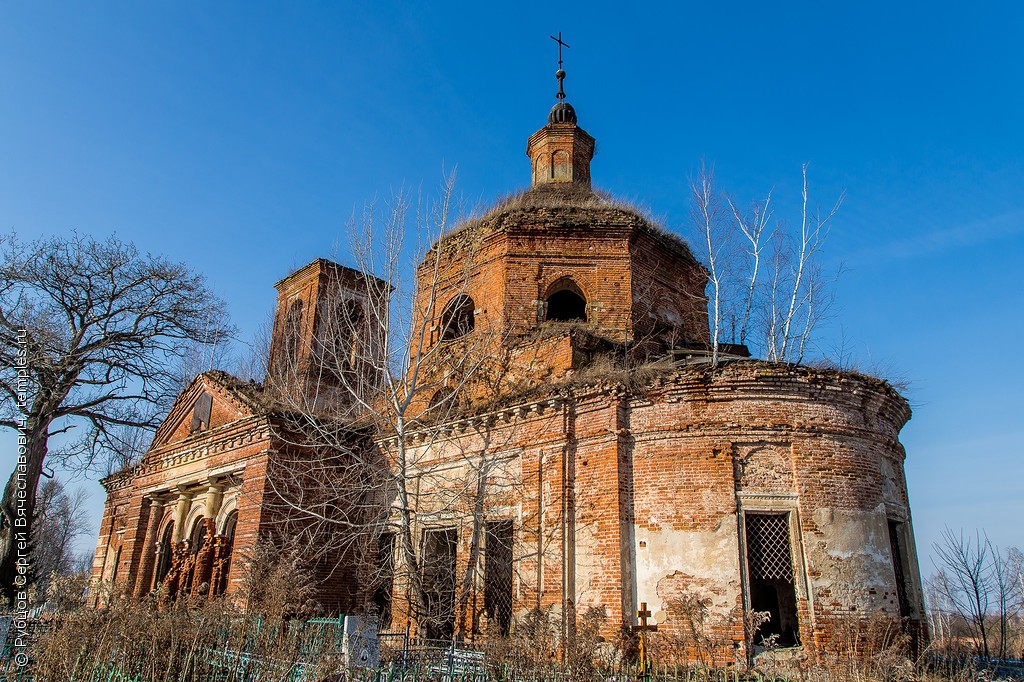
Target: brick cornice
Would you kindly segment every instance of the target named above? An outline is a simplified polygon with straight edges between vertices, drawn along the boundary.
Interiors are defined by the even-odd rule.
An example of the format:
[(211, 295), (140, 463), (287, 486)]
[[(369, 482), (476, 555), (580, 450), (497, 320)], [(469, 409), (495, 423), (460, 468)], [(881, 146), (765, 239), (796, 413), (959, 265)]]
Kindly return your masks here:
[(108, 493), (130, 485), (135, 479), (187, 463), (203, 459), (212, 455), (264, 441), (269, 443), (272, 433), (268, 420), (261, 415), (242, 419), (227, 425), (201, 432), (184, 440), (161, 446), (148, 451), (141, 462), (135, 466), (104, 478), (100, 482)]

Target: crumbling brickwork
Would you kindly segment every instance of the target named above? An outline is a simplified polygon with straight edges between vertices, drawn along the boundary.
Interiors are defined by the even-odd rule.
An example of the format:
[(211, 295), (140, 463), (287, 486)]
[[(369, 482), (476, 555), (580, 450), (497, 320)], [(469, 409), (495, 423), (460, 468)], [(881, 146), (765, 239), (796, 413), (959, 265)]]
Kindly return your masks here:
[[(140, 465), (105, 480), (108, 498), (96, 553), (95, 576), (141, 597), (151, 590), (238, 593), (245, 578), (242, 562), (229, 559), (254, 548), (259, 538), (312, 532), (274, 506), (275, 497), (298, 495), (325, 476), (336, 477), (337, 489), (364, 491), (330, 502), (356, 540), (311, 561), (320, 603), (325, 610), (375, 610), (386, 626), (428, 636), (467, 640), (504, 635), (531, 612), (553, 619), (562, 637), (570, 637), (582, 613), (603, 608), (602, 637), (615, 643), (645, 602), (660, 628), (654, 643), (669, 657), (742, 664), (766, 636), (813, 653), (827, 647), (843, 624), (881, 614), (915, 629), (923, 622), (923, 605), (899, 433), (911, 414), (905, 400), (883, 381), (852, 373), (755, 361), (728, 354), (720, 367), (708, 367), (707, 273), (684, 244), (635, 211), (589, 189), (593, 143), (563, 106), (529, 144), (535, 187), (440, 238), (418, 268), (412, 327), (423, 330), (428, 357), (414, 415), (461, 391), (442, 420), (426, 421), (406, 436), (409, 507), (398, 510), (387, 455), (396, 443), (385, 434), (360, 431), (330, 453), (288, 432), (287, 412), (302, 403), (275, 403), (295, 379), (317, 415), (344, 382), (310, 364), (316, 344), (339, 344), (318, 320), (326, 302), (337, 298), (369, 305), (366, 286), (388, 286), (319, 259), (280, 282), (268, 386), (249, 385), (218, 372), (203, 374), (182, 394)], [(415, 576), (401, 573), (402, 543), (438, 558)], [(408, 512), (408, 538), (386, 536), (384, 519)], [(410, 584), (430, 581), (425, 605), (410, 600)], [(473, 378), (458, 375), (472, 352), (483, 357)], [(757, 631), (751, 626), (753, 612), (765, 614)], [(373, 342), (357, 334), (340, 345)]]

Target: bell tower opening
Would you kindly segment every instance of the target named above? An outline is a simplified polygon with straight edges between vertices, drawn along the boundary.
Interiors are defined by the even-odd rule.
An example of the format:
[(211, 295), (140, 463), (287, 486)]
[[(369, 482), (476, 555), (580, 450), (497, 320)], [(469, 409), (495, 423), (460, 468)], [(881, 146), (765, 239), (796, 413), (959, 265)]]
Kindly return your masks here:
[(453, 340), (469, 333), (475, 328), (475, 305), (472, 298), (464, 294), (458, 296), (447, 305), (442, 315), (442, 328), (441, 341)]
[(545, 301), (546, 314), (545, 321), (550, 322), (558, 322), (587, 321), (587, 304), (586, 297), (577, 285), (570, 279), (561, 280), (551, 287)]

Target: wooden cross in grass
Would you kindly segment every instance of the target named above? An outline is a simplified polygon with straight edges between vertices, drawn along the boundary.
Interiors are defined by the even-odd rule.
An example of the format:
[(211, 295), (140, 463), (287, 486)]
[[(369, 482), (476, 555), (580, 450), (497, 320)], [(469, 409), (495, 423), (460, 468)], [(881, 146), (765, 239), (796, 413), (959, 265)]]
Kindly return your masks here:
[(658, 627), (656, 624), (648, 624), (648, 620), (652, 615), (645, 602), (641, 602), (640, 608), (637, 612), (637, 618), (641, 621), (639, 625), (630, 626), (632, 631), (638, 633), (639, 639), (639, 674), (641, 679), (648, 680), (650, 675), (650, 662), (648, 659), (646, 650), (645, 633), (650, 632), (657, 631)]

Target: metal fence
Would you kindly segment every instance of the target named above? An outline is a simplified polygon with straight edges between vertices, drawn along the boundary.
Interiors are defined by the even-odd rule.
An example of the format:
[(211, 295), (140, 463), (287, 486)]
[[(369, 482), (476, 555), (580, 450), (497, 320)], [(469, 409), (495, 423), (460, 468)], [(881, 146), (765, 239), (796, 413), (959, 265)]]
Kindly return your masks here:
[[(706, 668), (656, 663), (643, 673), (635, 664), (623, 662), (603, 666), (587, 665), (579, 669), (557, 662), (538, 662), (506, 656), (493, 658), (485, 651), (449, 641), (428, 643), (410, 636), (409, 632), (381, 633), (371, 639), (358, 622), (343, 618), (286, 623), (252, 620), (251, 639), (224, 638), (225, 645), (206, 649), (204, 662), (210, 682), (254, 682), (271, 679), (283, 682), (532, 682), (742, 682), (765, 681), (784, 682), (786, 674), (734, 668)], [(1024, 665), (1019, 661), (1000, 662), (977, 659), (956, 659), (934, 656), (921, 662), (921, 667), (941, 677), (943, 672), (962, 679), (964, 671), (976, 670), (977, 679), (1024, 680)], [(0, 616), (0, 681), (33, 682), (32, 668), (15, 666), (11, 616)], [(91, 669), (78, 672), (73, 682), (149, 682), (149, 676), (126, 674), (120, 662), (110, 661)], [(269, 636), (288, 639), (288, 657), (253, 656), (257, 636)], [(46, 614), (36, 614), (26, 622), (30, 640), (39, 636), (52, 622)], [(337, 661), (326, 668), (324, 664), (328, 659)]]

